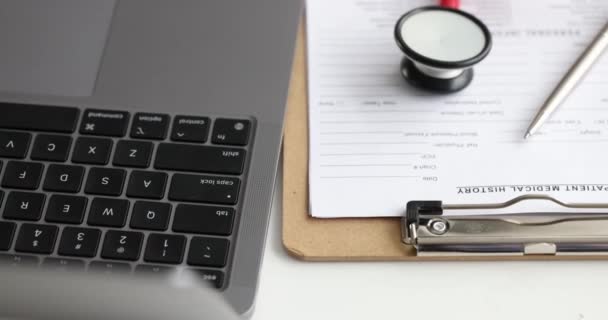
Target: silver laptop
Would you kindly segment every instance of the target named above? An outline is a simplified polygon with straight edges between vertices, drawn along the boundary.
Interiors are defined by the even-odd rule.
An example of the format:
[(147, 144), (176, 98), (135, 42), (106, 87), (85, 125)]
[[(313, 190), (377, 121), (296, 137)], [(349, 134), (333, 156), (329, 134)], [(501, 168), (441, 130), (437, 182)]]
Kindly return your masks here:
[(18, 268), (34, 265), (40, 268), (115, 274), (145, 273), (159, 276), (189, 269), (217, 288), (239, 314), (250, 314), (254, 300), (275, 180), (295, 38), (301, 4), (301, 0), (227, 0), (221, 1), (151, 0), (0, 0), (0, 213), (0, 263)]

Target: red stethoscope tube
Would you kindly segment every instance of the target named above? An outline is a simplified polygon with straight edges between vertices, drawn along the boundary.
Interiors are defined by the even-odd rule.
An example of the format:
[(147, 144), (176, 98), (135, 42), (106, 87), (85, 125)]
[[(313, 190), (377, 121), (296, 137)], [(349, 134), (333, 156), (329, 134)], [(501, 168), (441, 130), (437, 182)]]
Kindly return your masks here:
[(440, 6), (454, 9), (458, 9), (460, 5), (460, 1), (458, 0), (441, 0), (440, 2)]

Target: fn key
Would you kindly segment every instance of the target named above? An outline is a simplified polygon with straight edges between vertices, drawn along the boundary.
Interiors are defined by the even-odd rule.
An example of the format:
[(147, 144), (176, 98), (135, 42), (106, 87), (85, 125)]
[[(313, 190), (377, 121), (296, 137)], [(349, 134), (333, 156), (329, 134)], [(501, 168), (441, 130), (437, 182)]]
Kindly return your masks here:
[(248, 144), (250, 127), (250, 121), (246, 120), (224, 119), (217, 119), (215, 122), (212, 135), (212, 143), (217, 144), (234, 145), (243, 146)]

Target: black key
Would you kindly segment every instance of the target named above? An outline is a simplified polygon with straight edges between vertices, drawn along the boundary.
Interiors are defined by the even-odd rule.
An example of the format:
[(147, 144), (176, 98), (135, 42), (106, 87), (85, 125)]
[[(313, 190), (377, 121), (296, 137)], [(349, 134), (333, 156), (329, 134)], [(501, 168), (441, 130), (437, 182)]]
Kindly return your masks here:
[(93, 257), (96, 255), (99, 242), (101, 235), (101, 231), (96, 229), (67, 227), (63, 230), (58, 249), (58, 254), (66, 256), (87, 257)]
[(6, 167), (4, 177), (1, 185), (6, 188), (26, 189), (30, 189), (32, 190), (38, 188), (41, 178), (43, 169), (43, 165), (39, 163), (24, 162), (18, 161), (9, 161)]
[(85, 170), (84, 167), (78, 166), (74, 166), (53, 164), (48, 167), (44, 184), (43, 189), (47, 191), (53, 191), (75, 193), (80, 191)]
[(167, 229), (171, 211), (171, 205), (167, 203), (148, 202), (144, 201), (139, 201), (135, 203), (133, 210), (130, 227), (135, 229), (156, 230), (162, 231)]
[(2, 110), (2, 115), (0, 118), (0, 128), (21, 129), (25, 130), (46, 131), (53, 132), (70, 133), (74, 132), (78, 120), (79, 112), (78, 108), (67, 107), (45, 106), (11, 103), (0, 103), (0, 110)]
[(145, 168), (149, 166), (153, 149), (153, 145), (151, 142), (133, 141), (122, 140), (118, 142), (116, 147), (113, 165), (118, 166)]
[(200, 277), (200, 279), (206, 282), (208, 282), (214, 285), (218, 289), (222, 287), (224, 282), (224, 273), (220, 271), (214, 270), (193, 269), (189, 269), (189, 271), (193, 272)]
[(222, 267), (226, 265), (229, 247), (229, 241), (226, 239), (203, 237), (193, 237), (190, 243), (190, 246), (187, 263), (191, 265), (199, 266)]
[(134, 117), (130, 135), (132, 138), (149, 139), (161, 140), (165, 139), (167, 130), (169, 123), (169, 116), (163, 114), (137, 113)]
[(193, 205), (179, 204), (176, 209), (175, 216), (173, 223), (172, 230), (178, 232), (195, 233), (217, 235), (230, 235), (232, 231), (234, 216), (234, 209), (227, 207), (198, 206)]
[(48, 270), (59, 271), (84, 271), (85, 265), (83, 261), (79, 260), (72, 259), (56, 258), (45, 258), (42, 264), (42, 267)]
[(119, 169), (97, 168), (91, 168), (89, 172), (84, 193), (90, 194), (103, 195), (118, 196), (122, 193), (126, 172), (125, 170)]
[(72, 161), (76, 163), (104, 165), (108, 163), (113, 143), (111, 139), (93, 138), (78, 138), (74, 150)]
[(166, 275), (176, 270), (174, 269), (176, 268), (166, 266), (148, 265), (143, 264), (145, 265), (137, 265), (135, 271), (137, 273), (147, 275), (155, 274), (159, 274)]
[(9, 219), (36, 221), (40, 219), (45, 200), (45, 195), (36, 193), (24, 192), (9, 192), (4, 210), (3, 217)]
[(138, 260), (143, 240), (143, 233), (124, 231), (108, 231), (105, 237), (101, 255), (104, 259), (129, 260)]
[(186, 237), (177, 235), (151, 234), (148, 237), (144, 258), (145, 262), (154, 262), (161, 263), (178, 264), (182, 262), (186, 241)]
[(4, 251), (8, 250), (11, 246), (16, 226), (16, 224), (11, 222), (8, 222), (0, 221), (0, 250)]
[(93, 109), (87, 109), (84, 113), (80, 129), (80, 134), (101, 135), (106, 136), (121, 137), (125, 135), (129, 121), (129, 113), (127, 112), (105, 110)]
[(41, 134), (36, 137), (31, 154), (31, 159), (36, 160), (61, 161), (62, 162), (67, 160), (70, 149), (72, 138), (69, 136), (55, 135)]
[(126, 274), (130, 273), (131, 269), (130, 265), (126, 263), (113, 262), (99, 261), (94, 261), (89, 264), (89, 271), (95, 272), (99, 274)]
[(15, 249), (18, 252), (22, 252), (46, 254), (50, 254), (53, 250), (58, 230), (57, 226), (30, 224), (22, 224), (19, 231), (16, 242)]
[(91, 207), (89, 211), (88, 224), (96, 226), (121, 227), (125, 225), (129, 207), (129, 201), (120, 199), (100, 198), (94, 198), (91, 204)]
[(53, 222), (73, 224), (79, 224), (83, 221), (87, 203), (87, 198), (83, 197), (60, 195), (52, 195), (49, 201), (49, 204), (46, 211), (45, 220), (49, 222)]
[(172, 132), (171, 139), (175, 141), (200, 142), (205, 142), (207, 139), (209, 129), (210, 119), (206, 117), (177, 116), (176, 116), (174, 119)]
[(235, 145), (244, 146), (248, 144), (250, 128), (250, 121), (246, 120), (228, 119), (217, 119), (215, 121), (212, 136), (212, 142), (216, 144), (220, 144)]
[(26, 255), (8, 254), (0, 254), (0, 265), (15, 267), (27, 266), (31, 267), (37, 265), (39, 261), (38, 257)]
[(165, 188), (167, 180), (167, 174), (162, 172), (138, 171), (132, 171), (130, 177), (127, 190), (127, 196), (130, 197), (146, 198), (151, 199), (161, 199), (164, 195)]
[[(18, 158), (22, 159), (26, 156), (31, 138), (31, 134), (22, 132), (18, 132), (0, 131), (0, 157), (14, 158)], [(0, 118), (4, 118), (4, 113), (3, 113)]]
[(226, 174), (242, 174), (245, 160), (245, 150), (240, 149), (202, 146), (181, 144), (161, 143), (158, 148), (155, 163), (155, 168), (180, 171), (204, 172)]
[(178, 201), (201, 202), (205, 202), (223, 204), (236, 204), (238, 199), (240, 180), (235, 178), (231, 178), (196, 175), (174, 174), (170, 188), (169, 195), (169, 199)]

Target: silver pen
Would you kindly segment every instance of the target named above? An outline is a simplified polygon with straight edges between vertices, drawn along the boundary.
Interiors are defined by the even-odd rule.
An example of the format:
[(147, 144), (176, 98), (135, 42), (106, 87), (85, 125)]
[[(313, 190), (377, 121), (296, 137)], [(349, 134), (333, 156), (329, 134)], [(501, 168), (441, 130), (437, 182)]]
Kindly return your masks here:
[(594, 64), (608, 46), (608, 22), (589, 46), (578, 59), (566, 74), (542, 106), (528, 128), (524, 137), (526, 139), (533, 135), (551, 115), (565, 100), (574, 89), (587, 72)]

